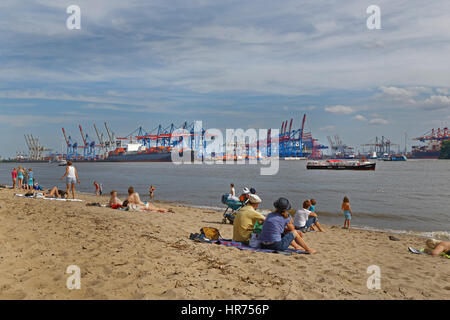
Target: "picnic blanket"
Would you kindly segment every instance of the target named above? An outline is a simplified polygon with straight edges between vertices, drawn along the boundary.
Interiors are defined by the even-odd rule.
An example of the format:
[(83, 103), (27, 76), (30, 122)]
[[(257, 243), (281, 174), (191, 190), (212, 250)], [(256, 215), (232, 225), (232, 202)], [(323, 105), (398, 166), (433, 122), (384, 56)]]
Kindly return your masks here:
[(40, 197), (30, 196), (26, 196), (23, 194), (14, 194), (14, 196), (21, 197), (29, 198), (42, 199), (49, 200), (64, 201), (68, 201), (81, 202), (85, 200), (77, 199), (68, 199), (58, 198)]
[(288, 248), (288, 249), (284, 251), (280, 251), (268, 249), (256, 248), (251, 247), (241, 242), (233, 241), (229, 239), (210, 240), (204, 237), (200, 238), (196, 237), (192, 237), (192, 235), (190, 236), (191, 240), (208, 243), (212, 244), (223, 245), (229, 247), (233, 247), (242, 250), (244, 250), (256, 252), (277, 253), (285, 255), (290, 255), (294, 253), (299, 254), (309, 254), (308, 252), (300, 250), (296, 250)]

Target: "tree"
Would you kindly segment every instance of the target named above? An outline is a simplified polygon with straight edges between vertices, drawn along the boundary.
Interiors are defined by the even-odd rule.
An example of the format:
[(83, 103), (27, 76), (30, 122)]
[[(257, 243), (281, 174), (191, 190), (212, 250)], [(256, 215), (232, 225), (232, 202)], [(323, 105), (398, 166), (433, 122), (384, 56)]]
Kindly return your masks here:
[(450, 159), (450, 140), (447, 140), (442, 143), (439, 159)]

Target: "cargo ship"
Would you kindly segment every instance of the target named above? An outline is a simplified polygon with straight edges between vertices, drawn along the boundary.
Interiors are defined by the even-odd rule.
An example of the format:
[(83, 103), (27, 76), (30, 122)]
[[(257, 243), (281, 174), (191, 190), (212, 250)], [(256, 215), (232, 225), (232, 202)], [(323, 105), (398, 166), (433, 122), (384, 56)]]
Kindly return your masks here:
[(343, 160), (331, 159), (324, 161), (308, 161), (306, 167), (307, 169), (326, 170), (375, 170), (376, 163), (371, 162), (364, 159), (360, 160)]
[(113, 151), (109, 152), (108, 156), (102, 161), (108, 162), (171, 162), (171, 147), (160, 147), (148, 148), (143, 145), (139, 143), (129, 143), (124, 147), (118, 147)]
[(413, 139), (427, 144), (424, 146), (412, 146), (412, 152), (411, 154), (413, 158), (418, 159), (438, 159), (440, 155), (440, 151), (441, 147), (443, 141), (450, 140), (450, 135), (447, 127), (443, 128), (433, 129), (420, 137)]

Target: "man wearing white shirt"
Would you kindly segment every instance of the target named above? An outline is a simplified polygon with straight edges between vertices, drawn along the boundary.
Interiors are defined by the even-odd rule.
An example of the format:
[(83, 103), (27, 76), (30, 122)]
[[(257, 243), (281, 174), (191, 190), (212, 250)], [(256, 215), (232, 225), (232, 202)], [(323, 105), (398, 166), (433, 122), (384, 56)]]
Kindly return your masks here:
[(323, 228), (319, 225), (317, 214), (308, 210), (311, 206), (311, 204), (309, 200), (305, 200), (303, 203), (303, 208), (298, 210), (295, 215), (294, 218), (294, 225), (297, 230), (306, 230), (312, 226), (317, 226), (318, 230), (322, 232), (325, 232)]

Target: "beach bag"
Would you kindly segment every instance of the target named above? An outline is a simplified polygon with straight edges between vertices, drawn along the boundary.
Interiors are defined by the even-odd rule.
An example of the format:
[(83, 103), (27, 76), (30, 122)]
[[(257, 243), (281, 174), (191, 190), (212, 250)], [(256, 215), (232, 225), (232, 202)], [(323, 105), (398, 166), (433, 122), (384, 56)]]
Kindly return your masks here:
[(219, 230), (216, 228), (208, 227), (204, 227), (200, 229), (200, 233), (210, 240), (219, 240), (221, 237)]
[(260, 248), (261, 246), (261, 240), (259, 238), (260, 235), (256, 233), (252, 233), (250, 239), (249, 243), (250, 247), (255, 248)]

